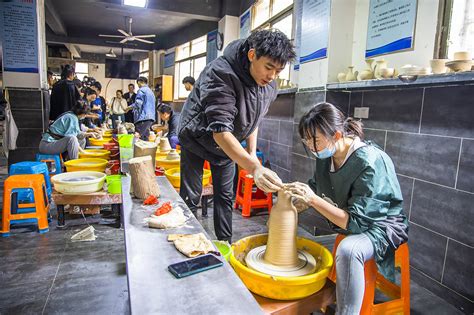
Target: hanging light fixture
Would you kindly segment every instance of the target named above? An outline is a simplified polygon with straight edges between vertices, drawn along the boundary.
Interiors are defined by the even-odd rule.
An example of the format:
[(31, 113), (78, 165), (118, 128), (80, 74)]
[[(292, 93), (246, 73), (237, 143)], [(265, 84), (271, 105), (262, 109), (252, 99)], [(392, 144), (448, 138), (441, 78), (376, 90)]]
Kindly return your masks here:
[(108, 57), (115, 58), (117, 57), (112, 48), (110, 50), (106, 55)]

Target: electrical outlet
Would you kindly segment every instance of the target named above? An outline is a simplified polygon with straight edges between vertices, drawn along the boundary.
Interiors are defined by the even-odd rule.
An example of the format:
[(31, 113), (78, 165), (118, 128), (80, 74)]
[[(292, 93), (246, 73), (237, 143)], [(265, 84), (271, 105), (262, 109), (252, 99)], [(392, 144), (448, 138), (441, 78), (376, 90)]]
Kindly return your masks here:
[(367, 119), (369, 118), (369, 107), (355, 107), (354, 110), (354, 118)]

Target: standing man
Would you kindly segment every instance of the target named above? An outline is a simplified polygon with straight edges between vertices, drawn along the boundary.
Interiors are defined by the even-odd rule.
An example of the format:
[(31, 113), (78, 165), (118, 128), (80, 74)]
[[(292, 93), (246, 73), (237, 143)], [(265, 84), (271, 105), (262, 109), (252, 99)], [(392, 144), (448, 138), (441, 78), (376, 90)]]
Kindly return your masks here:
[(49, 121), (55, 120), (62, 114), (72, 109), (80, 98), (79, 92), (74, 83), (75, 70), (72, 65), (65, 65), (62, 71), (61, 76), (61, 80), (54, 84), (51, 92)]
[[(294, 48), (289, 39), (279, 30), (261, 30), (253, 33), (246, 39), (237, 40), (229, 44), (223, 55), (210, 63), (204, 68), (182, 110), (178, 134), (181, 147), (181, 184), (180, 195), (192, 210), (196, 209), (202, 193), (202, 177), (204, 160), (210, 161), (214, 191), (214, 227), (217, 238), (231, 242), (232, 232), (232, 213), (233, 181), (235, 169), (234, 162), (251, 173), (257, 186), (267, 192), (275, 192), (283, 186), (277, 174), (261, 165), (256, 155), (256, 147), (258, 127), (268, 110), (270, 105), (277, 98), (277, 88), (274, 81), (278, 75), (295, 56)], [(243, 140), (247, 140), (247, 151), (240, 144)]]
[[(132, 105), (135, 101), (136, 96), (134, 83), (133, 85), (132, 83), (128, 85), (128, 92), (123, 95), (123, 97), (127, 102), (128, 106)], [(133, 112), (130, 111), (125, 113), (125, 122), (133, 123)]]
[(135, 125), (135, 129), (140, 135), (140, 139), (146, 141), (148, 140), (151, 125), (155, 122), (155, 97), (153, 91), (147, 86), (148, 80), (144, 77), (138, 77), (137, 82), (139, 89), (134, 103), (127, 108), (127, 111), (133, 109), (134, 119)]
[(195, 83), (195, 79), (191, 76), (186, 76), (182, 81), (182, 83), (187, 91), (192, 91), (193, 87)]

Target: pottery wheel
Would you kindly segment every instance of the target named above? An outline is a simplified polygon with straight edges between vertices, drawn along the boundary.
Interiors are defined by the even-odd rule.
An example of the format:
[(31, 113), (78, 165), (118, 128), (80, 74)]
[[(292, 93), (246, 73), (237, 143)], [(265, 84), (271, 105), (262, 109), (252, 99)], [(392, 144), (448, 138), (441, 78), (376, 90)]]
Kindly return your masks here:
[(316, 272), (316, 261), (314, 257), (307, 252), (302, 250), (298, 250), (298, 263), (294, 266), (278, 266), (267, 263), (264, 259), (264, 255), (266, 250), (266, 244), (255, 248), (250, 251), (245, 258), (245, 261), (248, 267), (255, 270), (269, 275), (287, 277), (297, 277), (302, 276)]

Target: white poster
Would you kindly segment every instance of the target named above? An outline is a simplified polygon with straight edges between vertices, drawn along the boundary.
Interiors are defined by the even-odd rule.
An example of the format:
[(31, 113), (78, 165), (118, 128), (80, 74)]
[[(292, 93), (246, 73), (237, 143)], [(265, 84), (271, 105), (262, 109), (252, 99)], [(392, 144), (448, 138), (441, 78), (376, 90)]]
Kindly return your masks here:
[(327, 57), (327, 50), (329, 35), (330, 5), (330, 0), (303, 0), (302, 11), (300, 57), (300, 63), (304, 63), (310, 61)]
[(11, 0), (7, 1), (0, 1), (0, 37), (2, 41), (3, 49), (3, 63), (4, 71), (9, 72), (38, 73), (38, 36), (36, 6), (36, 0)]
[(390, 53), (397, 51), (409, 49), (413, 46), (415, 22), (416, 20), (417, 0), (370, 0), (368, 28), (367, 35), (367, 44), (365, 56), (368, 57)]
[(241, 39), (246, 38), (250, 35), (251, 31), (251, 8), (250, 8), (240, 16), (240, 37)]

